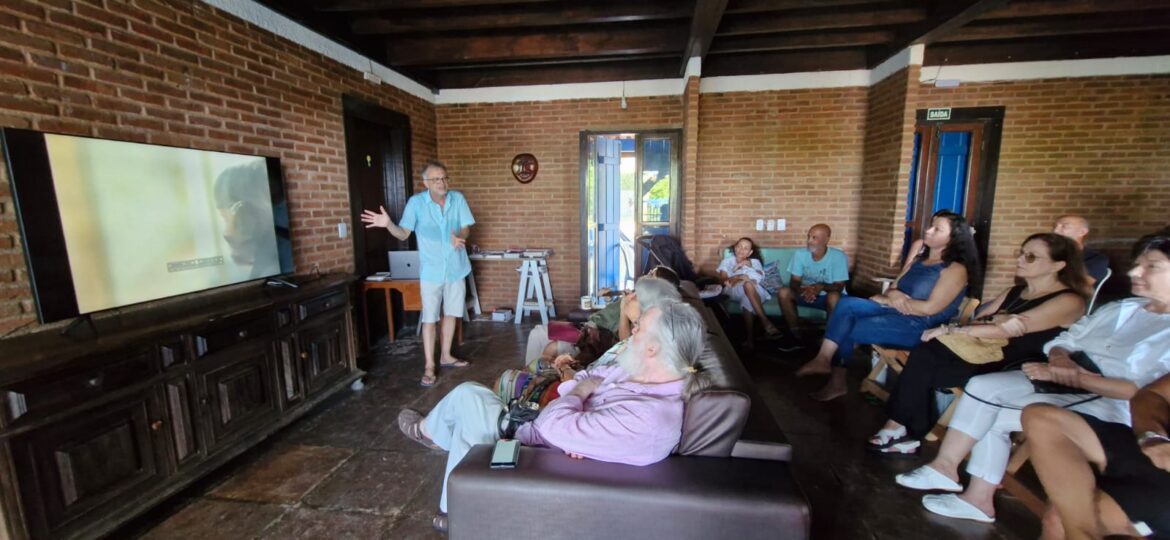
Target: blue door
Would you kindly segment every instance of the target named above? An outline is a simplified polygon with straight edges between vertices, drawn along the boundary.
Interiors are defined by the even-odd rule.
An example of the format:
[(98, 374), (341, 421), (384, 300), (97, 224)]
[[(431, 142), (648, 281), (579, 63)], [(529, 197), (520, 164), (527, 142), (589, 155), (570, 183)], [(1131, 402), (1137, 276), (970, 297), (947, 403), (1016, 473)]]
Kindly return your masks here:
[(595, 202), (595, 220), (597, 228), (595, 269), (597, 290), (604, 288), (619, 288), (621, 258), (620, 231), (621, 208), (620, 203), (620, 176), (621, 140), (616, 137), (599, 137), (596, 142), (597, 156)]
[(934, 188), (934, 200), (932, 213), (941, 210), (949, 210), (964, 215), (968, 182), (968, 168), (972, 133), (967, 131), (945, 131), (939, 133), (936, 176)]

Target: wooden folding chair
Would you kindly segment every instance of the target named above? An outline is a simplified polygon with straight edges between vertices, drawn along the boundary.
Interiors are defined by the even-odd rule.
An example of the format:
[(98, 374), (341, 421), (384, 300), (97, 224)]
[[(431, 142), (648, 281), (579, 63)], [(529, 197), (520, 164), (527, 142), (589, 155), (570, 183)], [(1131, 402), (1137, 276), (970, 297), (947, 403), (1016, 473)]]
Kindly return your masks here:
[[(888, 369), (897, 374), (901, 373), (908, 359), (909, 351), (905, 350), (885, 347), (875, 344), (872, 348), (874, 352), (875, 362), (873, 367), (862, 383), (860, 390), (875, 396), (884, 401), (888, 400), (889, 393), (879, 381), (883, 371)], [(980, 303), (979, 299), (972, 297), (966, 297), (961, 304), (956, 320), (960, 325), (969, 323)], [(949, 414), (943, 414), (949, 421)]]

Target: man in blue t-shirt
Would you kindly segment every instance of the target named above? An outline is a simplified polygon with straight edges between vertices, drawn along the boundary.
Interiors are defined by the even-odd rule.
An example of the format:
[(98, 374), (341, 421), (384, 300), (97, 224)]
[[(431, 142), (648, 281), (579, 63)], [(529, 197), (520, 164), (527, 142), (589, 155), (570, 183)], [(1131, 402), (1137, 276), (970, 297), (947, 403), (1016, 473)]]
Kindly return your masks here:
[(797, 350), (800, 346), (800, 333), (797, 306), (801, 305), (824, 309), (830, 316), (849, 279), (847, 256), (840, 250), (828, 247), (832, 229), (827, 224), (817, 224), (809, 229), (807, 236), (807, 250), (798, 250), (789, 263), (788, 270), (791, 276), (788, 286), (779, 290), (779, 303), (791, 334), (778, 345), (781, 351)]
[(420, 383), (425, 388), (436, 383), (434, 355), (436, 335), (435, 324), (442, 319), (441, 329), (442, 337), (439, 367), (462, 367), (469, 364), (451, 355), (451, 348), (456, 320), (463, 315), (465, 296), (465, 277), (472, 271), (465, 247), (466, 240), (475, 221), (464, 197), (460, 192), (448, 189), (449, 180), (445, 164), (430, 159), (423, 167), (421, 175), (427, 190), (413, 196), (408, 200), (399, 224), (394, 224), (382, 206), (377, 213), (365, 209), (361, 217), (367, 228), (383, 227), (399, 240), (406, 240), (412, 233), (416, 234), (420, 261), (420, 294), (422, 302), (421, 322), (424, 347), (425, 371)]

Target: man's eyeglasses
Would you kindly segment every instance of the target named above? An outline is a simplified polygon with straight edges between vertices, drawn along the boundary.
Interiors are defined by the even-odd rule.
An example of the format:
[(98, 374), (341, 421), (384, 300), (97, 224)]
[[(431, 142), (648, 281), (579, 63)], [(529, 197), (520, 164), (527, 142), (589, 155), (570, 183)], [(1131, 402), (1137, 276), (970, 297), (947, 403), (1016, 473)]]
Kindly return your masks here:
[(1017, 256), (1017, 258), (1022, 258), (1025, 262), (1030, 264), (1034, 262), (1039, 259), (1043, 259), (1047, 258), (1035, 253), (1026, 251), (1020, 251)]
[(426, 178), (423, 180), (430, 182), (448, 182), (451, 178), (447, 176), (441, 176), (443, 177)]

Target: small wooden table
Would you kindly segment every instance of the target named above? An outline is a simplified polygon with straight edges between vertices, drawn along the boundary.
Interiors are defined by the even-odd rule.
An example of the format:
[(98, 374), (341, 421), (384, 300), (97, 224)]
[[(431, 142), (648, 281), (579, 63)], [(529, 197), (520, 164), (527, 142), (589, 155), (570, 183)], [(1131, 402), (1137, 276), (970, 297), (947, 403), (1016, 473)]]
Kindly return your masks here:
[[(388, 341), (392, 343), (395, 339), (395, 332), (393, 316), (393, 305), (391, 291), (397, 291), (402, 295), (404, 311), (413, 312), (421, 312), (422, 306), (419, 280), (388, 280), (384, 281), (361, 281), (361, 299), (366, 350), (370, 348), (370, 336), (368, 320), (368, 308), (367, 293), (376, 290), (382, 291), (384, 295), (388, 329)], [(457, 320), (455, 331), (455, 343), (462, 345), (462, 320)], [(419, 325), (421, 331), (421, 321)], [(441, 329), (436, 330), (441, 333)]]

